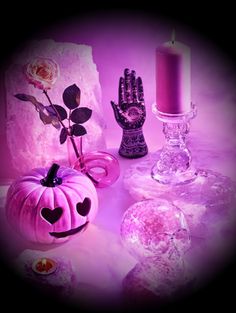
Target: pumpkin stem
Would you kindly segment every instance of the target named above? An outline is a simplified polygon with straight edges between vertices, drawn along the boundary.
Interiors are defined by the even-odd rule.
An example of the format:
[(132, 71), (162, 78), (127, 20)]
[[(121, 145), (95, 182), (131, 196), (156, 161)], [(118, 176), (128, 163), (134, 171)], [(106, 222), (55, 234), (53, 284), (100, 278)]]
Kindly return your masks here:
[(57, 165), (59, 164), (53, 163), (51, 167), (50, 167), (48, 171), (47, 176), (40, 181), (43, 186), (48, 187), (56, 187), (54, 186), (58, 185), (62, 184), (62, 178), (56, 176), (59, 168), (61, 166)]

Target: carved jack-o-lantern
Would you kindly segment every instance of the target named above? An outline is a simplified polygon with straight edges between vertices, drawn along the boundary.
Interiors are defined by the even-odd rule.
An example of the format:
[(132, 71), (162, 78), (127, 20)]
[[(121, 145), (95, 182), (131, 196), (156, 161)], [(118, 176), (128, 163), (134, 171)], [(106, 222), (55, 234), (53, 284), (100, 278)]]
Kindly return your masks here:
[(80, 232), (86, 228), (89, 221), (93, 220), (96, 214), (98, 206), (98, 201), (96, 189), (90, 179), (79, 172), (70, 168), (63, 167), (59, 168), (58, 164), (53, 164), (49, 170), (44, 168), (34, 169), (14, 182), (10, 187), (7, 194), (6, 209), (7, 217), (11, 225), (22, 235), (27, 239), (33, 242), (42, 243), (59, 243), (65, 241), (75, 234)]

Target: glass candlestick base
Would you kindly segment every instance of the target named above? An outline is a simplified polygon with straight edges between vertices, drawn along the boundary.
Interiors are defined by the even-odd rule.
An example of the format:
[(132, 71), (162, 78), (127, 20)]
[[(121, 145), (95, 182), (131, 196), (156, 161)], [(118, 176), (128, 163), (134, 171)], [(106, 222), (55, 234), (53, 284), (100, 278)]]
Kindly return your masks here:
[(155, 105), (153, 107), (153, 112), (159, 120), (163, 122), (163, 132), (165, 136), (166, 141), (160, 153), (160, 156), (156, 164), (152, 167), (151, 174), (152, 178), (160, 183), (165, 184), (174, 184), (172, 185), (189, 183), (195, 179), (197, 175), (197, 170), (193, 167), (192, 162), (191, 154), (186, 144), (186, 137), (189, 132), (190, 126), (190, 120), (196, 116), (196, 106), (192, 104), (190, 112), (183, 114), (164, 114), (158, 111)]

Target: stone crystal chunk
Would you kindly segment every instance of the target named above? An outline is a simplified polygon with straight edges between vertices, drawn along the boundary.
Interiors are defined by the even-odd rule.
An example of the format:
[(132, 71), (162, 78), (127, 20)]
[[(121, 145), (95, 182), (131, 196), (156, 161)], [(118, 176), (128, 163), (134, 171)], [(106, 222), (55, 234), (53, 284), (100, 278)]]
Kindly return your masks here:
[(62, 95), (65, 88), (71, 85), (75, 84), (81, 89), (81, 98), (80, 107), (86, 106), (94, 111), (90, 120), (83, 124), (87, 130), (87, 134), (83, 138), (83, 151), (105, 150), (105, 140), (103, 135), (103, 131), (105, 127), (101, 105), (101, 87), (99, 81), (99, 74), (93, 59), (91, 47), (86, 45), (80, 45), (72, 43), (66, 43), (56, 42), (52, 40), (35, 40), (30, 42), (25, 48), (14, 56), (10, 65), (5, 74), (7, 125), (6, 130), (8, 147), (10, 152), (12, 165), (20, 173), (24, 172), (35, 167), (47, 166), (53, 162), (59, 162), (64, 165), (68, 164), (67, 149), (66, 143), (61, 145), (59, 141), (59, 131), (51, 125), (44, 125), (40, 119), (38, 113), (30, 102), (21, 101), (13, 96), (21, 92), (33, 96), (44, 105), (50, 105), (42, 91), (29, 84), (26, 79), (23, 72), (23, 66), (36, 57), (50, 58), (54, 60), (58, 63), (60, 70), (60, 76), (48, 93), (53, 103), (60, 105), (66, 108), (63, 102)]
[(140, 302), (157, 300), (155, 301), (164, 301), (182, 296), (188, 292), (190, 287), (194, 287), (195, 279), (191, 272), (191, 269), (187, 267), (184, 261), (180, 258), (169, 259), (155, 256), (157, 257), (148, 257), (141, 262), (136, 264), (136, 265), (125, 277), (122, 282), (123, 291), (125, 296), (131, 298), (131, 299), (138, 298)]

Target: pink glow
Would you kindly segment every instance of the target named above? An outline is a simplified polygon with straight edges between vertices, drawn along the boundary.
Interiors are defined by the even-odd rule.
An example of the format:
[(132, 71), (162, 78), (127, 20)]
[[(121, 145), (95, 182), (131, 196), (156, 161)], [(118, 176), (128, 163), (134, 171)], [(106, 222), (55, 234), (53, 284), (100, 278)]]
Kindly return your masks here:
[[(110, 104), (111, 100), (118, 101), (118, 83), (120, 75), (126, 67), (133, 68), (143, 78), (144, 94), (147, 116), (144, 128), (144, 133), (150, 153), (162, 147), (163, 143), (162, 125), (152, 113), (151, 106), (156, 100), (155, 59), (155, 49), (169, 38), (174, 23), (157, 19), (152, 19), (141, 14), (137, 16), (128, 13), (124, 15), (104, 13), (100, 15), (92, 15), (82, 19), (66, 20), (36, 34), (33, 39), (37, 40), (50, 38), (58, 42), (67, 42), (90, 45), (97, 68), (102, 91), (102, 106), (107, 127), (103, 132), (106, 136), (107, 147), (111, 153), (117, 157), (121, 166), (121, 175), (115, 184), (110, 187), (98, 191), (99, 199), (99, 212), (94, 221), (95, 225), (90, 225), (87, 231), (64, 245), (47, 251), (47, 247), (31, 245), (15, 234), (6, 221), (3, 208), (4, 204), (4, 192), (1, 198), (1, 236), (3, 253), (13, 260), (18, 255), (26, 249), (34, 249), (46, 250), (49, 256), (64, 256), (72, 261), (79, 279), (82, 284), (77, 286), (84, 292), (81, 286), (86, 285), (92, 295), (96, 295), (98, 299), (111, 299), (110, 295), (119, 293), (120, 283), (127, 273), (135, 266), (136, 262), (120, 244), (119, 231), (123, 214), (135, 201), (123, 186), (123, 173), (137, 160), (125, 160), (118, 156), (117, 152), (121, 137), (121, 130), (115, 122), (114, 115)], [(190, 142), (193, 158), (199, 167), (208, 168), (219, 172), (235, 180), (236, 176), (235, 160), (236, 143), (235, 136), (236, 130), (235, 107), (235, 68), (213, 43), (207, 42), (197, 34), (178, 24), (176, 31), (177, 39), (191, 48), (192, 72), (191, 71), (192, 93), (191, 100), (197, 105), (198, 114), (191, 126)], [(215, 228), (218, 236), (209, 238), (209, 229), (199, 224), (192, 240), (194, 252), (190, 255), (196, 265), (196, 270), (204, 278), (209, 271), (219, 268), (219, 264), (223, 263), (222, 259), (230, 259), (235, 246), (235, 221), (222, 210), (218, 216), (213, 211), (211, 217), (206, 216), (206, 226), (209, 222)], [(0, 107), (1, 168), (1, 179), (15, 178), (18, 173), (13, 169), (6, 142), (5, 125), (6, 108), (4, 82), (2, 81), (0, 87), (0, 101), (5, 104)], [(230, 221), (231, 229), (225, 228), (224, 232), (219, 232), (217, 228), (218, 218), (227, 225)], [(196, 214), (202, 212), (200, 203), (195, 203)], [(69, 66), (69, 61), (64, 68), (65, 74)], [(18, 136), (18, 140), (23, 142), (23, 137)], [(16, 114), (21, 114), (20, 107)], [(88, 303), (92, 300), (88, 296)]]
[[(144, 134), (150, 152), (155, 151), (163, 145), (162, 124), (157, 121), (151, 110), (151, 105), (156, 101), (155, 54), (156, 48), (169, 39), (173, 26), (173, 22), (159, 19), (150, 19), (141, 14), (139, 15), (125, 14), (121, 16), (117, 13), (86, 16), (82, 19), (71, 19), (60, 22), (38, 33), (33, 39), (41, 39), (50, 38), (59, 42), (69, 42), (91, 45), (93, 58), (96, 64), (102, 89), (102, 106), (105, 114), (107, 127), (105, 131), (107, 146), (113, 148), (117, 148), (121, 138), (121, 129), (115, 124), (114, 115), (110, 104), (111, 100), (118, 101), (118, 83), (120, 75), (126, 67), (134, 68), (143, 80), (145, 101), (147, 113), (147, 117), (144, 126)], [(199, 106), (197, 120), (192, 123), (192, 134), (195, 130), (211, 142), (211, 138), (217, 138), (214, 142), (217, 147), (223, 143), (229, 146), (234, 145), (234, 137), (229, 134), (235, 132), (234, 112), (235, 108), (234, 104), (235, 90), (234, 86), (235, 78), (235, 72), (234, 68), (225, 55), (212, 43), (206, 41), (198, 34), (180, 25), (176, 25), (176, 38), (191, 48), (191, 101)], [(14, 177), (18, 173), (13, 169), (6, 144), (4, 120), (6, 113), (6, 106), (0, 105), (1, 112), (0, 117), (2, 121), (0, 125), (0, 133), (2, 145), (2, 162), (4, 162), (1, 173), (5, 177)], [(236, 173), (234, 167), (226, 172), (233, 177)], [(4, 103), (4, 89), (1, 85), (1, 102)], [(214, 119), (208, 117), (214, 115)]]

